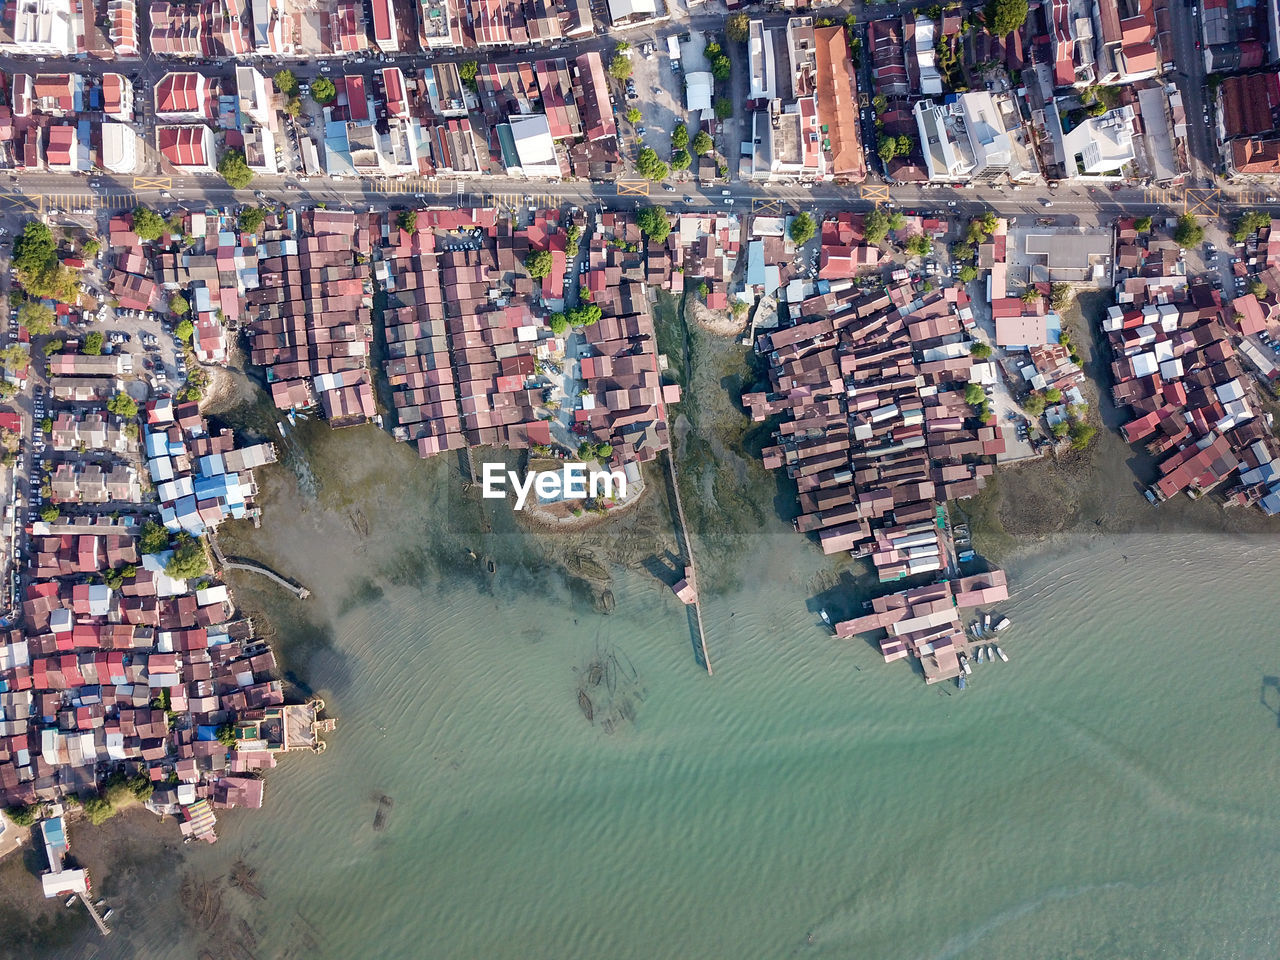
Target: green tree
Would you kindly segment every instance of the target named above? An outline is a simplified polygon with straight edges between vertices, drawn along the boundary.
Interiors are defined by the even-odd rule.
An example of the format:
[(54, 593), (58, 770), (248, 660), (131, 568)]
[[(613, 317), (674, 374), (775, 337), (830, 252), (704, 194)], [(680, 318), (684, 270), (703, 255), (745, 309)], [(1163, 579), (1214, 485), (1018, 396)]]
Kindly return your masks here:
[(303, 109), (301, 98), (297, 95), (289, 96), (285, 103), (284, 108), (285, 113), (290, 117), (295, 118), (301, 116)]
[(1204, 228), (1193, 214), (1187, 213), (1178, 218), (1173, 235), (1174, 242), (1184, 249), (1199, 245), (1204, 239)]
[(46, 270), (57, 263), (57, 250), (51, 229), (44, 223), (32, 220), (26, 223), (21, 234), (16, 237), (13, 243), (12, 266), (21, 274), (33, 274)]
[(29, 355), (28, 348), (23, 344), (16, 342), (0, 350), (0, 362), (7, 371), (15, 373), (24, 369), (29, 361)]
[(717, 119), (722, 120), (728, 119), (734, 115), (734, 106), (732, 101), (725, 97), (718, 97), (714, 103), (714, 112)]
[(671, 143), (673, 150), (683, 150), (688, 147), (690, 139), (686, 124), (682, 123), (676, 125), (672, 132)]
[(1257, 298), (1261, 299), (1266, 297), (1268, 289), (1265, 283), (1260, 280), (1255, 279), (1249, 283), (1248, 288), (1249, 292)]
[(31, 336), (44, 336), (52, 333), (55, 327), (56, 314), (53, 309), (38, 301), (27, 300), (18, 308), (18, 319), (20, 324), (25, 327)]
[(1134, 226), (1135, 230), (1141, 233), (1148, 233), (1152, 230), (1153, 222), (1152, 217), (1148, 216), (1143, 216), (1135, 220)]
[(181, 317), (189, 313), (190, 309), (190, 303), (180, 294), (175, 292), (168, 302), (169, 310), (173, 315)]
[(547, 321), (547, 325), (556, 336), (562, 336), (569, 330), (570, 325), (564, 313), (558, 312), (551, 314)]
[(1268, 214), (1258, 211), (1249, 211), (1238, 218), (1230, 236), (1232, 241), (1236, 243), (1242, 243), (1252, 234), (1270, 225), (1271, 219)]
[(1078, 451), (1082, 451), (1088, 447), (1096, 432), (1096, 428), (1087, 422), (1076, 420), (1071, 423), (1068, 431), (1071, 441), (1071, 448)]
[(142, 527), (139, 545), (141, 552), (145, 554), (153, 554), (162, 552), (168, 549), (169, 543), (169, 534), (165, 527), (154, 521), (146, 521)]
[(959, 242), (952, 245), (951, 254), (953, 259), (962, 261), (972, 259), (974, 252), (974, 247), (967, 242)]
[(896, 144), (898, 156), (909, 157), (914, 147), (914, 139), (908, 135), (904, 134), (898, 136)]
[(670, 165), (673, 170), (680, 171), (686, 170), (691, 166), (692, 158), (688, 151), (684, 149), (680, 149), (675, 151), (671, 159)]
[(218, 172), (233, 189), (244, 189), (252, 182), (254, 175), (248, 166), (243, 151), (238, 148), (229, 148), (223, 152), (217, 167)]
[(696, 292), (699, 298), (705, 301), (709, 293), (709, 287), (705, 280), (699, 282)]
[(218, 727), (215, 734), (218, 741), (228, 748), (235, 748), (237, 741), (235, 731), (235, 725), (230, 722), (226, 722)]
[(142, 241), (156, 241), (166, 234), (167, 226), (162, 217), (154, 211), (146, 207), (138, 206), (132, 211), (133, 223), (133, 231)]
[(81, 352), (86, 355), (101, 355), (104, 343), (104, 337), (102, 333), (97, 331), (90, 331), (84, 338), (81, 348)]
[(477, 79), (478, 69), (478, 62), (474, 60), (462, 62), (458, 64), (459, 75), (462, 82), (474, 92), (478, 89)]
[(978, 271), (973, 265), (963, 265), (957, 274), (957, 279), (963, 283), (969, 283), (977, 279), (978, 275)]
[(1038, 289), (1034, 286), (1028, 286), (1023, 292), (1020, 297), (1022, 302), (1029, 305), (1037, 303), (1041, 299), (1041, 295)]
[(811, 215), (807, 212), (802, 211), (793, 217), (789, 229), (791, 240), (798, 245), (803, 245), (813, 238), (816, 232), (816, 225)]
[(8, 808), (5, 812), (9, 820), (19, 827), (29, 827), (34, 825), (44, 814), (43, 804), (21, 805)]
[(172, 556), (166, 564), (164, 573), (173, 578), (179, 580), (193, 579), (207, 573), (209, 569), (208, 558), (200, 541), (183, 532), (177, 535)]
[(994, 211), (987, 210), (977, 221), (986, 236), (993, 235), (998, 225), (998, 219)]
[(872, 104), (875, 111), (878, 115), (884, 113), (887, 108), (888, 102), (886, 97), (882, 94), (876, 94), (872, 99)]
[(985, 21), (989, 32), (998, 39), (1002, 39), (1022, 27), (1028, 16), (1028, 0), (989, 0), (985, 9)]
[(109, 801), (97, 794), (91, 794), (80, 797), (82, 809), (92, 825), (96, 826), (100, 825), (115, 815), (116, 811)]
[(868, 212), (864, 218), (864, 238), (867, 244), (872, 246), (880, 244), (887, 236), (889, 229), (889, 217), (877, 207)]
[(1054, 437), (1060, 439), (1066, 436), (1070, 428), (1070, 424), (1065, 420), (1061, 420), (1051, 426), (1050, 431)]
[(642, 113), (636, 106), (629, 107), (624, 116), (627, 121), (628, 122), (634, 125), (639, 124), (642, 118)]
[(1041, 394), (1032, 392), (1021, 404), (1025, 412), (1034, 417), (1040, 416), (1043, 412), (1045, 408), (1045, 399)]
[(134, 418), (138, 412), (138, 405), (127, 393), (120, 391), (107, 401), (106, 408), (111, 413), (126, 418)]
[(189, 319), (184, 319), (175, 325), (173, 334), (185, 343), (190, 343), (193, 335), (193, 325)]
[(610, 63), (608, 69), (609, 75), (615, 79), (620, 81), (624, 81), (632, 76), (633, 68), (631, 60), (629, 56), (622, 52), (616, 52)]
[(889, 215), (888, 221), (890, 230), (895, 232), (901, 230), (905, 227), (906, 223), (905, 217), (900, 213), (895, 211)]
[(1062, 401), (1062, 395), (1059, 389), (1051, 387), (1044, 391), (1044, 397), (1046, 404), (1056, 404)]
[(699, 130), (692, 140), (692, 151), (701, 157), (710, 153), (714, 150), (714, 142), (710, 135), (704, 130)]
[(921, 257), (929, 255), (932, 251), (932, 239), (924, 234), (917, 234), (910, 237), (906, 243), (906, 250), (912, 255)]
[(56, 523), (60, 516), (59, 508), (53, 504), (49, 504), (42, 509), (40, 514), (43, 521), (51, 524)]
[(659, 207), (646, 207), (637, 213), (637, 222), (642, 232), (649, 241), (659, 244), (665, 242), (671, 231), (671, 224), (665, 211)]
[(63, 349), (64, 343), (60, 340), (50, 339), (42, 346), (42, 351), (46, 357), (57, 353)]
[(601, 308), (593, 304), (585, 304), (568, 311), (567, 318), (570, 324), (575, 327), (590, 326), (598, 323), (602, 316)]
[(710, 70), (715, 80), (722, 83), (728, 81), (731, 75), (732, 69), (731, 61), (727, 55), (721, 54), (711, 60)]
[(1050, 289), (1050, 294), (1049, 298), (1051, 308), (1055, 311), (1060, 312), (1064, 310), (1070, 305), (1072, 294), (1072, 288), (1070, 284), (1066, 283), (1052, 283)]
[(336, 85), (328, 77), (320, 77), (311, 83), (311, 96), (314, 101), (322, 106), (333, 102), (337, 97)]
[(898, 153), (898, 142), (896, 137), (886, 134), (881, 134), (878, 140), (877, 153), (883, 162), (887, 163), (893, 159)]
[(1088, 117), (1100, 117), (1108, 111), (1106, 105), (1099, 101), (1094, 101), (1084, 108), (1085, 112)]
[(988, 359), (992, 354), (992, 348), (984, 342), (976, 341), (971, 345), (970, 352), (971, 356), (977, 359)]
[(576, 223), (569, 226), (567, 233), (567, 245), (570, 251), (577, 249), (582, 235), (582, 228)]
[(411, 235), (415, 234), (418, 230), (417, 215), (415, 211), (411, 210), (402, 210), (397, 213), (395, 220), (396, 225), (399, 229)]
[(553, 258), (550, 251), (540, 250), (530, 251), (524, 262), (525, 270), (532, 279), (542, 279), (550, 274), (553, 266)]
[(289, 69), (280, 69), (274, 75), (274, 84), (277, 90), (286, 97), (291, 96), (297, 93), (299, 89), (299, 84), (295, 74)]
[(97, 256), (101, 249), (101, 242), (95, 238), (89, 238), (82, 244), (81, 251), (85, 259), (92, 260)]
[(646, 147), (639, 150), (636, 163), (637, 171), (643, 176), (652, 181), (659, 181), (664, 179), (669, 175), (670, 169), (666, 163), (661, 160), (652, 148)]
[(108, 571), (103, 576), (104, 582), (109, 588), (116, 591), (120, 590), (126, 580), (133, 580), (136, 576), (136, 567), (133, 565), (125, 565)]
[(257, 206), (243, 208), (238, 217), (238, 224), (240, 231), (253, 234), (257, 232), (264, 224), (267, 216), (267, 210)]
[(979, 383), (969, 382), (965, 388), (965, 403), (971, 406), (977, 406), (986, 402), (986, 393), (983, 387)]
[(746, 42), (749, 37), (749, 16), (745, 13), (734, 13), (727, 18), (725, 24), (725, 34), (727, 39), (732, 42)]

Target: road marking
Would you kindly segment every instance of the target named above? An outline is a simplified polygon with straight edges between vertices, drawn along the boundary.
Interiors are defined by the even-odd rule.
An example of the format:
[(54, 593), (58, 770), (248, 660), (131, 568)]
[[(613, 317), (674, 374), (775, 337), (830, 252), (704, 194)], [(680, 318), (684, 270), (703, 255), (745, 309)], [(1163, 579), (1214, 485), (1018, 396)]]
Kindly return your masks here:
[(864, 185), (860, 185), (860, 193), (861, 199), (877, 202), (889, 202), (890, 198), (888, 185)]
[(43, 213), (43, 197), (39, 195), (4, 194), (0, 196), (6, 204), (9, 209), (39, 214)]
[(780, 201), (776, 199), (767, 199), (753, 198), (753, 202), (752, 213), (761, 214), (779, 215), (781, 211)]
[(1215, 188), (1188, 188), (1184, 193), (1184, 213), (1195, 215), (1201, 215), (1212, 218), (1217, 218), (1219, 214), (1219, 191)]
[(170, 190), (172, 187), (172, 178), (168, 177), (157, 177), (135, 176), (133, 186), (135, 191), (147, 189), (164, 190)]
[(629, 196), (648, 197), (650, 194), (650, 181), (646, 180), (618, 180), (616, 184), (618, 196)]
[(1146, 203), (1165, 206), (1176, 206), (1178, 199), (1176, 188), (1167, 188), (1151, 187), (1144, 190), (1144, 199)]

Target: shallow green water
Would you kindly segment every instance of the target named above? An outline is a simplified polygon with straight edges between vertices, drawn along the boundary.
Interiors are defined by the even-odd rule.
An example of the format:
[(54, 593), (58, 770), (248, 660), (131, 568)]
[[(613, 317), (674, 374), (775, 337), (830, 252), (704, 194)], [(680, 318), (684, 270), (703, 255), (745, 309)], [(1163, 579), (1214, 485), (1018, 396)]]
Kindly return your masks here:
[[(223, 817), (220, 844), (188, 850), (193, 873), (216, 878), (240, 855), (257, 867), (265, 902), (230, 893), (228, 903), (258, 931), (254, 957), (415, 958), (956, 958), (1275, 957), (1280, 920), (1275, 875), (1280, 866), (1280, 645), (1280, 562), (1273, 540), (1158, 537), (1073, 541), (1015, 567), (1008, 663), (978, 667), (969, 690), (927, 688), (905, 664), (885, 665), (867, 644), (832, 641), (807, 605), (830, 565), (804, 538), (778, 530), (742, 540), (738, 591), (709, 599), (705, 612), (716, 675), (709, 679), (692, 661), (686, 610), (643, 570), (615, 570), (616, 612), (600, 616), (546, 570), (503, 561), (493, 579), (475, 571), (448, 577), (438, 563), (470, 538), (488, 555), (521, 557), (528, 542), (496, 513), (487, 536), (474, 531), (461, 497), (426, 493), (452, 482), (447, 464), (389, 475), (398, 458), (376, 437), (368, 456), (343, 461), (366, 477), (368, 536), (353, 553), (338, 538), (345, 510), (321, 499), (296, 515), (267, 504), (273, 560), (318, 591), (307, 607), (277, 603), (296, 675), (325, 696), (341, 725), (324, 757), (291, 757), (269, 776), (266, 811)], [(134, 904), (102, 955), (196, 957), (199, 937), (175, 942), (157, 914)], [(381, 832), (372, 827), (380, 795), (395, 800)], [(579, 709), (580, 686), (593, 698), (594, 724)], [(608, 665), (596, 687), (589, 681), (593, 658)]]

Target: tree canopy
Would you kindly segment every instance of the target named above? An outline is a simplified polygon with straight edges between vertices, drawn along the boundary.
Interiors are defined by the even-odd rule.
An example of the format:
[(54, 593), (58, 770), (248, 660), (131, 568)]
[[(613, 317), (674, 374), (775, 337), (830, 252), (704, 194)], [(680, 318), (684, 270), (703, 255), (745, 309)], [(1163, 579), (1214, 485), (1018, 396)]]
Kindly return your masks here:
[(261, 228), (267, 218), (267, 210), (257, 206), (251, 206), (242, 210), (238, 217), (238, 226), (242, 232), (255, 233)]
[(688, 147), (690, 140), (687, 126), (683, 123), (678, 123), (672, 131), (671, 142), (672, 150), (682, 150)]
[(25, 368), (29, 361), (30, 356), (27, 347), (23, 344), (14, 342), (0, 350), (0, 364), (7, 370), (15, 373)]
[(556, 336), (563, 336), (569, 329), (570, 325), (564, 313), (558, 312), (551, 314), (547, 320), (547, 325)]
[(1096, 433), (1096, 428), (1087, 422), (1080, 420), (1076, 420), (1071, 423), (1068, 431), (1071, 441), (1071, 449), (1083, 452), (1088, 446)]
[(174, 293), (170, 298), (168, 306), (171, 313), (177, 316), (184, 316), (190, 312), (190, 305), (186, 298), (179, 293)]
[(192, 322), (188, 319), (183, 319), (176, 324), (174, 328), (174, 335), (179, 339), (185, 343), (190, 343), (194, 332)]
[(101, 355), (104, 342), (104, 337), (102, 333), (98, 331), (90, 331), (84, 338), (81, 348), (81, 352), (86, 355)]
[(714, 112), (717, 119), (722, 120), (728, 119), (734, 115), (734, 106), (732, 101), (725, 97), (718, 97), (714, 103)]
[(876, 245), (882, 242), (887, 236), (890, 226), (888, 216), (877, 207), (868, 212), (864, 218), (864, 238), (869, 245)]
[(567, 313), (566, 318), (571, 325), (576, 327), (589, 326), (598, 323), (602, 316), (601, 308), (593, 304), (584, 304), (572, 309)]
[(208, 559), (201, 542), (184, 532), (178, 534), (172, 556), (166, 564), (165, 573), (172, 578), (180, 580), (192, 579), (208, 572), (209, 568)]
[(633, 68), (631, 60), (629, 56), (622, 52), (617, 52), (610, 61), (608, 69), (609, 75), (615, 79), (620, 80), (625, 80), (632, 76)]
[(21, 305), (18, 310), (18, 319), (20, 324), (26, 328), (31, 336), (43, 336), (52, 333), (55, 327), (56, 316), (53, 309), (38, 301), (28, 300)]
[(692, 158), (688, 150), (684, 149), (678, 149), (673, 153), (670, 164), (671, 168), (678, 171), (686, 170), (691, 166)]
[(639, 124), (642, 119), (642, 112), (635, 106), (630, 106), (627, 110), (624, 116), (627, 121), (628, 122), (634, 125)]
[(794, 243), (801, 245), (812, 239), (816, 232), (816, 225), (812, 217), (808, 212), (803, 211), (793, 217), (789, 229), (789, 234)]
[(1045, 408), (1045, 399), (1040, 393), (1032, 393), (1021, 403), (1024, 411), (1034, 417), (1040, 416), (1043, 412)]
[(550, 251), (542, 250), (530, 251), (524, 262), (525, 270), (532, 279), (542, 279), (550, 274), (553, 266), (553, 259)]
[(1146, 233), (1151, 231), (1153, 223), (1152, 217), (1148, 216), (1143, 216), (1135, 220), (1134, 227), (1139, 232)]
[(963, 283), (968, 283), (977, 279), (978, 271), (974, 266), (965, 264), (957, 273), (957, 279)]
[(243, 151), (238, 148), (229, 148), (223, 152), (218, 164), (217, 169), (219, 173), (233, 189), (242, 189), (248, 187), (255, 175), (249, 168)]
[(671, 232), (671, 224), (664, 209), (657, 207), (646, 207), (637, 214), (637, 222), (643, 234), (652, 242), (661, 243), (665, 241)]
[(162, 552), (168, 548), (169, 542), (169, 534), (165, 527), (154, 521), (148, 521), (143, 524), (139, 545), (142, 553), (147, 554), (153, 554)]
[(462, 82), (467, 86), (474, 91), (477, 87), (478, 62), (474, 60), (462, 62), (458, 64), (459, 75)]
[(984, 359), (989, 358), (992, 354), (992, 348), (984, 342), (979, 341), (975, 341), (970, 348), (970, 354), (977, 359)]
[(311, 83), (311, 97), (318, 104), (322, 105), (332, 103), (337, 97), (336, 85), (328, 77), (319, 77)]
[(989, 32), (999, 40), (1020, 28), (1026, 21), (1028, 14), (1028, 0), (989, 0), (985, 9), (985, 20)]
[(411, 210), (402, 210), (397, 213), (396, 218), (396, 224), (399, 229), (411, 235), (416, 233), (418, 228), (416, 212)]
[(725, 22), (725, 33), (728, 40), (734, 42), (746, 42), (749, 37), (749, 16), (745, 13), (736, 13), (729, 16)]
[(981, 385), (973, 382), (968, 382), (965, 388), (965, 402), (971, 406), (978, 406), (986, 401), (986, 395), (985, 391)]
[(1187, 213), (1179, 217), (1173, 234), (1173, 239), (1180, 247), (1187, 248), (1197, 246), (1204, 240), (1204, 228), (1193, 214)]
[(279, 92), (287, 97), (297, 93), (299, 89), (299, 84), (295, 75), (292, 70), (285, 68), (277, 71), (274, 76), (274, 83), (276, 88)]
[(142, 241), (154, 241), (159, 239), (167, 232), (167, 225), (161, 216), (149, 208), (140, 205), (134, 208), (132, 213), (133, 223), (133, 231)]
[(669, 174), (670, 170), (669, 166), (659, 158), (656, 152), (652, 148), (646, 147), (640, 150), (637, 156), (636, 166), (638, 172), (649, 180), (658, 181), (665, 179)]
[(75, 303), (78, 299), (78, 274), (60, 264), (52, 232), (48, 226), (38, 221), (30, 221), (25, 225), (22, 233), (14, 239), (12, 263), (17, 272), (17, 279), (24, 289), (35, 297), (53, 299), (67, 303)]
[(1237, 220), (1230, 236), (1232, 241), (1236, 243), (1242, 243), (1252, 234), (1271, 223), (1271, 219), (1268, 214), (1258, 211), (1250, 211), (1245, 213)]
[(704, 130), (699, 130), (692, 140), (692, 146), (693, 152), (700, 156), (706, 155), (710, 153), (714, 150), (714, 142), (711, 136)]
[(108, 400), (106, 406), (110, 413), (127, 418), (136, 417), (138, 410), (137, 404), (126, 392), (120, 391)]
[(710, 71), (716, 81), (723, 82), (728, 80), (731, 74), (732, 66), (729, 57), (725, 54), (717, 41), (711, 39), (704, 49), (704, 55), (710, 65)]
[(906, 248), (909, 253), (916, 256), (926, 256), (932, 252), (933, 247), (931, 238), (923, 234), (917, 234), (910, 237), (906, 243)]

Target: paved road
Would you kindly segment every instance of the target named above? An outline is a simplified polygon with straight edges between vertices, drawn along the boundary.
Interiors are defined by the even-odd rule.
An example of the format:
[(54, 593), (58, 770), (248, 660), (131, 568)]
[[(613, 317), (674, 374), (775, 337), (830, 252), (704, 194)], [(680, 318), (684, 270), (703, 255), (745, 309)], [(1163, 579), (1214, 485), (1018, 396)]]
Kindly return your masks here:
[(1203, 52), (1195, 48), (1200, 36), (1200, 21), (1196, 0), (1170, 0), (1170, 14), (1177, 67), (1173, 77), (1182, 95), (1189, 130), (1188, 143), (1190, 155), (1189, 159), (1193, 181), (1203, 182), (1214, 174), (1220, 166), (1214, 133), (1211, 125), (1215, 120), (1210, 110), (1213, 104), (1206, 90)]

